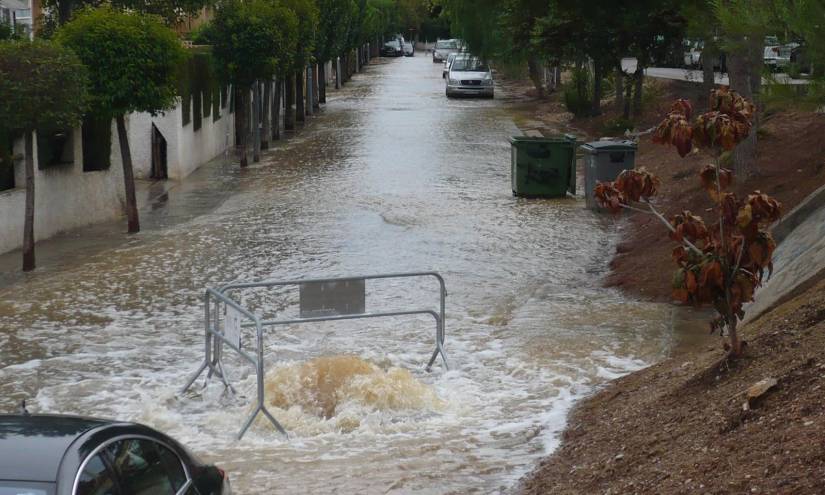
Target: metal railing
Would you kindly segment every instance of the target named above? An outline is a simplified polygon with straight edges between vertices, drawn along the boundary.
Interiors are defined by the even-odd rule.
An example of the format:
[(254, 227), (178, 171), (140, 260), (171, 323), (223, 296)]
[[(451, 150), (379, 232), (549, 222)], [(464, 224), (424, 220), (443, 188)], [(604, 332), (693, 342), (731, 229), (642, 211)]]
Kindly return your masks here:
[[(444, 352), (446, 287), (443, 277), (438, 272), (411, 272), (353, 277), (306, 279), (279, 281), (242, 282), (226, 284), (217, 289), (207, 288), (204, 297), (204, 360), (179, 393), (184, 394), (203, 373), (207, 371), (204, 388), (213, 375), (219, 378), (230, 391), (235, 392), (225, 372), (222, 360), (223, 346), (227, 346), (254, 367), (256, 375), (256, 407), (245, 422), (238, 435), (240, 440), (258, 415), (263, 414), (282, 434), (287, 435), (286, 431), (265, 406), (263, 328), (269, 326), (316, 322), (416, 315), (431, 315), (436, 323), (435, 348), (426, 366), (428, 372), (440, 354), (444, 368), (449, 369), (448, 361)], [(229, 297), (227, 293), (235, 290), (291, 286), (308, 287), (312, 284), (331, 284), (352, 283), (361, 284), (361, 291), (366, 280), (432, 277), (439, 282), (440, 305), (438, 311), (431, 309), (418, 309), (398, 311), (368, 312), (364, 309), (354, 312), (320, 314), (316, 316), (303, 316), (295, 318), (265, 320)], [(255, 328), (256, 334), (254, 353), (246, 352), (241, 345), (241, 335), (244, 328)], [(221, 304), (233, 317), (230, 324), (230, 318), (224, 318), (223, 330), (220, 325), (220, 312)], [(365, 308), (362, 295), (361, 308)]]

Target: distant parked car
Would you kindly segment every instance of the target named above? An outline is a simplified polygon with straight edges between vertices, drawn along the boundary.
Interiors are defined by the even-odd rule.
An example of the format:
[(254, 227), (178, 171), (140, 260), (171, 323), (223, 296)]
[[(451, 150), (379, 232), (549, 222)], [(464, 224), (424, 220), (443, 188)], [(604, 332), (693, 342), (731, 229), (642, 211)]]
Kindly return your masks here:
[(764, 49), (764, 65), (770, 70), (776, 72), (786, 70), (791, 63), (793, 49), (800, 45), (794, 43), (793, 44), (766, 46)]
[(450, 66), (455, 59), (459, 54), (460, 53), (456, 52), (448, 55), (447, 59), (445, 60), (442, 72), (442, 79), (446, 79), (450, 69)]
[(384, 44), (381, 50), (381, 55), (388, 57), (399, 57), (403, 55), (403, 50), (401, 44), (398, 40), (391, 40)]
[(441, 40), (437, 41), (433, 52), (433, 62), (435, 63), (444, 62), (450, 53), (454, 53), (459, 51), (459, 44), (457, 40), (453, 39)]
[(494, 85), (492, 73), (487, 63), (477, 57), (467, 54), (458, 54), (452, 63), (448, 75), (446, 89), (446, 97), (461, 96), (483, 96), (489, 98), (494, 98)]
[(684, 64), (685, 68), (699, 68), (701, 61), (701, 55), (703, 47), (703, 43), (700, 41), (690, 42), (692, 41), (685, 41)]
[(414, 55), (414, 46), (412, 43), (408, 42), (404, 42), (403, 47), (403, 52), (404, 56), (409, 57), (415, 56)]
[(173, 439), (145, 425), (71, 416), (47, 415), (0, 415), (0, 494), (54, 495), (227, 495), (231, 493), (228, 478), (224, 472), (215, 466), (204, 464)]

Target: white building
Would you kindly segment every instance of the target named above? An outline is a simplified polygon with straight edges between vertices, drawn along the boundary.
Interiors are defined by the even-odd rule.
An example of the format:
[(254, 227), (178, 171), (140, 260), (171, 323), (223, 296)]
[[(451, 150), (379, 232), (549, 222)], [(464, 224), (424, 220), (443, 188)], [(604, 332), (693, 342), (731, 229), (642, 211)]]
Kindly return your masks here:
[(8, 24), (14, 31), (21, 30), (27, 37), (32, 31), (32, 12), (31, 7), (28, 1), (18, 0), (0, 0), (0, 23)]

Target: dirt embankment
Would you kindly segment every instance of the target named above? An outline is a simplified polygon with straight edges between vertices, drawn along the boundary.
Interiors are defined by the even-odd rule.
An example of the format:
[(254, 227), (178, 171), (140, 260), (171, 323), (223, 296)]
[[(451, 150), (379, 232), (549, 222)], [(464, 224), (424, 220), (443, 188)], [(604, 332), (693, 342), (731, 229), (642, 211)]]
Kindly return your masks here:
[[(825, 182), (825, 115), (799, 112), (783, 112), (766, 117), (760, 125), (758, 147), (758, 176), (747, 178), (735, 177), (734, 190), (740, 197), (758, 189), (782, 201), (784, 212), (789, 211)], [(622, 225), (622, 240), (611, 263), (611, 272), (606, 280), (606, 285), (619, 287), (626, 292), (648, 299), (669, 301), (672, 274), (674, 270), (671, 254), (674, 244), (667, 236), (665, 228), (654, 218), (648, 215), (633, 214)], [(672, 147), (653, 144), (649, 137), (640, 142), (636, 165), (645, 167), (660, 177), (662, 181), (661, 191), (655, 203), (668, 217), (684, 209), (703, 214), (711, 204), (697, 177), (698, 168), (712, 161), (705, 155), (694, 155), (681, 159)]]
[[(747, 356), (728, 367), (720, 366), (720, 347), (710, 340), (708, 351), (670, 359), (612, 382), (606, 389), (581, 404), (573, 413), (559, 450), (523, 481), (522, 494), (731, 494), (748, 493), (771, 494), (825, 494), (825, 294), (825, 281), (746, 327)], [(745, 407), (749, 388), (766, 378), (776, 380), (776, 385)]]
[[(613, 382), (574, 410), (559, 450), (522, 481), (520, 491), (525, 494), (694, 494), (764, 493), (781, 494), (825, 494), (825, 280), (743, 328), (748, 345), (746, 357), (724, 366), (718, 337), (708, 337), (706, 350), (676, 357)], [(741, 195), (757, 189), (779, 198), (787, 212), (825, 182), (825, 115), (788, 111), (764, 117), (759, 134), (759, 176), (735, 182), (735, 191)], [(645, 299), (670, 301), (670, 280), (674, 269), (671, 257), (672, 243), (656, 219), (637, 213), (619, 219), (623, 240), (617, 248), (606, 283)], [(656, 205), (668, 215), (684, 209), (702, 213), (711, 205), (695, 174), (710, 158), (700, 155), (681, 159), (673, 148), (653, 144), (648, 137), (641, 140), (636, 165), (646, 167), (662, 179), (662, 189)], [(656, 84), (658, 93), (637, 125), (642, 130), (656, 124), (676, 97), (701, 101), (698, 84), (667, 82)], [(597, 119), (573, 120), (568, 123), (595, 138), (606, 134), (605, 125), (614, 116), (609, 113)], [(559, 110), (557, 102), (535, 105), (535, 118), (543, 121), (542, 114)], [(761, 382), (771, 384), (776, 383), (760, 396), (748, 400), (748, 390)], [(556, 114), (545, 119), (551, 124), (563, 120)]]

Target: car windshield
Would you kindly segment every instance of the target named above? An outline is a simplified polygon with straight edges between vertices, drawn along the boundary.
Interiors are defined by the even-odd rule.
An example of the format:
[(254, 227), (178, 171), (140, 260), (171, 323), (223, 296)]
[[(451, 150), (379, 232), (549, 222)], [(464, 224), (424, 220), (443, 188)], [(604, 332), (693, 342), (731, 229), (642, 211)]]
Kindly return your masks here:
[(457, 58), (452, 62), (451, 69), (454, 71), (477, 72), (486, 72), (489, 70), (487, 64), (477, 58)]
[(387, 46), (395, 48), (400, 48), (400, 45), (398, 41), (389, 41), (391, 42), (387, 42), (385, 46)]
[(443, 41), (438, 41), (436, 44), (436, 49), (457, 49), (457, 46), (455, 41), (451, 40), (447, 40)]

